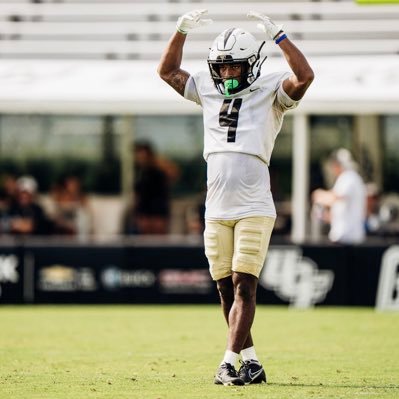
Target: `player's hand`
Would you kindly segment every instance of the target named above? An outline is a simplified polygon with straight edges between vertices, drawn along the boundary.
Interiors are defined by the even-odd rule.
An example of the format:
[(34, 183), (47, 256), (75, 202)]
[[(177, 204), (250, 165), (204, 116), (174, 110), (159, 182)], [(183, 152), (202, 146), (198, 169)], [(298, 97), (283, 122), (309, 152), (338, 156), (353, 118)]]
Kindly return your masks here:
[(280, 32), (283, 32), (282, 25), (277, 25), (267, 16), (258, 12), (253, 11), (249, 11), (247, 15), (248, 18), (253, 19), (260, 21), (260, 23), (256, 26), (265, 33), (273, 40), (277, 37)]
[(203, 16), (209, 12), (205, 8), (200, 10), (194, 10), (187, 13), (179, 17), (177, 21), (176, 28), (179, 32), (186, 35), (189, 31), (198, 27), (211, 24), (214, 21), (211, 19), (202, 19)]

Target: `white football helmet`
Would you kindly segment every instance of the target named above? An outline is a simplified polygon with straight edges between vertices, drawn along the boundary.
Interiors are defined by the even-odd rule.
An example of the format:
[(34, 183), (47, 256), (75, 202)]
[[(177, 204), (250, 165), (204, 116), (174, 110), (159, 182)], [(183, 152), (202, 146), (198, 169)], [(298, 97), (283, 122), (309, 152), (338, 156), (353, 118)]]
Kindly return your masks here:
[[(266, 57), (261, 62), (260, 57), (261, 49), (265, 42), (258, 47), (255, 37), (251, 34), (239, 28), (231, 28), (224, 31), (216, 37), (210, 49), (209, 55), (207, 60), (211, 75), (217, 89), (222, 95), (228, 95), (237, 93), (249, 86), (260, 76), (261, 67)], [(240, 80), (230, 79), (230, 85), (221, 77), (219, 72), (221, 64), (242, 64)]]

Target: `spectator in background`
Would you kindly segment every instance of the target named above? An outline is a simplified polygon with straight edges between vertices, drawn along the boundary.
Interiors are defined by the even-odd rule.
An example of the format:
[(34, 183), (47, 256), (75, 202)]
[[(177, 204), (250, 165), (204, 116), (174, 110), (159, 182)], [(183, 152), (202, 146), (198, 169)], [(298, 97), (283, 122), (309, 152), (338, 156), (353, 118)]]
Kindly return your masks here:
[(366, 233), (369, 235), (374, 235), (378, 234), (381, 227), (381, 218), (379, 214), (380, 203), (380, 199), (381, 194), (377, 184), (373, 183), (368, 183), (366, 186), (367, 199), (366, 225)]
[(16, 188), (17, 188), (15, 201), (9, 208), (7, 214), (8, 221), (7, 228), (2, 232), (19, 235), (42, 235), (52, 233), (52, 226), (43, 209), (38, 203), (36, 198), (38, 186), (36, 180), (30, 176), (21, 176), (16, 182)]
[(156, 153), (155, 158), (155, 163), (159, 168), (161, 170), (164, 172), (167, 178), (168, 182), (169, 189), (176, 183), (180, 176), (180, 171), (178, 166), (172, 161)]
[(17, 176), (13, 174), (7, 173), (1, 177), (0, 194), (2, 204), (1, 208), (8, 208), (15, 204), (17, 195)]
[(92, 215), (86, 194), (83, 192), (80, 178), (77, 176), (72, 174), (63, 176), (58, 183), (52, 190), (52, 198), (54, 202), (54, 211), (55, 233), (84, 237), (89, 235), (92, 231)]
[[(170, 208), (170, 181), (172, 174), (168, 175), (163, 168), (159, 164), (158, 159), (151, 144), (144, 142), (137, 142), (134, 147), (135, 174), (134, 193), (134, 205), (129, 217), (127, 230), (131, 233), (142, 234), (167, 234), (169, 230)], [(169, 165), (167, 169), (173, 172)]]
[(8, 232), (9, 228), (9, 209), (16, 203), (17, 183), (16, 184), (17, 179), (15, 175), (9, 174), (5, 174), (0, 177), (0, 234)]
[(0, 229), (0, 234), (2, 234), (8, 230), (8, 222), (9, 200), (4, 187), (3, 183), (3, 179), (1, 180), (0, 181)]
[(361, 177), (356, 170), (356, 165), (350, 152), (346, 149), (342, 148), (337, 150), (331, 155), (330, 164), (333, 174), (336, 179), (332, 190), (317, 189), (312, 194), (312, 198), (313, 202), (316, 206), (321, 207), (321, 212), (328, 215), (327, 220), (330, 224), (329, 239), (333, 242), (348, 244), (354, 244), (363, 242), (365, 238), (366, 196), (366, 187)]
[(206, 190), (199, 195), (197, 201), (191, 206), (187, 208), (186, 213), (186, 231), (188, 234), (199, 235), (203, 235), (205, 228), (205, 208)]

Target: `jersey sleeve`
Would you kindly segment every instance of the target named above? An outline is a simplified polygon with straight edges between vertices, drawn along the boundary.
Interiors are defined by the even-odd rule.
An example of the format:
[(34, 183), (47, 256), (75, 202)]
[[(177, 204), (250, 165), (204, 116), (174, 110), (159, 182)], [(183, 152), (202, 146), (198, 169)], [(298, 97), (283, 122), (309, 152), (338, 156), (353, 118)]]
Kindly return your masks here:
[(201, 105), (201, 101), (199, 93), (197, 89), (196, 78), (198, 77), (195, 75), (190, 75), (189, 79), (187, 80), (184, 92), (184, 98), (185, 98), (198, 104), (199, 105)]
[(283, 84), (284, 80), (285, 80), (291, 76), (291, 73), (287, 72), (282, 75), (278, 83), (278, 85), (276, 95), (275, 105), (276, 105), (282, 110), (280, 111), (285, 111), (293, 109), (297, 107), (300, 101), (296, 101), (290, 98), (283, 88)]
[(283, 110), (289, 110), (293, 109), (297, 107), (300, 101), (296, 101), (290, 98), (283, 88), (283, 81), (286, 79), (282, 79), (278, 88), (277, 93), (276, 101)]

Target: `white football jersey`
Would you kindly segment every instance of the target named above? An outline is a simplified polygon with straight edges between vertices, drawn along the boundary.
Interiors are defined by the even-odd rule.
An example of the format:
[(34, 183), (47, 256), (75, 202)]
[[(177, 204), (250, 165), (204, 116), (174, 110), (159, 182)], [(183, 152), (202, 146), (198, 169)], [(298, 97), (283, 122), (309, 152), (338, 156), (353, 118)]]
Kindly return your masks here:
[(294, 101), (283, 91), (282, 82), (292, 74), (288, 73), (274, 73), (262, 76), (255, 81), (252, 85), (236, 94), (226, 97), (217, 91), (208, 71), (204, 71), (191, 76), (186, 84), (184, 97), (202, 106), (203, 110), (204, 132), (204, 157), (206, 161), (209, 154), (217, 152), (239, 152), (259, 156), (268, 166), (276, 137), (282, 126), (284, 112), (297, 106), (298, 102)]
[(291, 73), (274, 73), (262, 76), (246, 89), (227, 97), (219, 93), (215, 87), (209, 72), (203, 71), (190, 77), (186, 84), (184, 97), (202, 106), (204, 127), (204, 157), (208, 164), (207, 179), (206, 219), (215, 219), (233, 220), (253, 216), (276, 216), (274, 204), (270, 188), (270, 180), (268, 167), (276, 138), (281, 128), (285, 111), (296, 107), (298, 102), (289, 98), (282, 88), (282, 83)]

